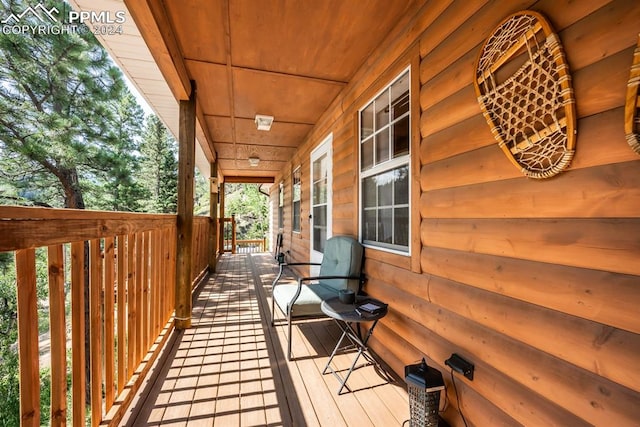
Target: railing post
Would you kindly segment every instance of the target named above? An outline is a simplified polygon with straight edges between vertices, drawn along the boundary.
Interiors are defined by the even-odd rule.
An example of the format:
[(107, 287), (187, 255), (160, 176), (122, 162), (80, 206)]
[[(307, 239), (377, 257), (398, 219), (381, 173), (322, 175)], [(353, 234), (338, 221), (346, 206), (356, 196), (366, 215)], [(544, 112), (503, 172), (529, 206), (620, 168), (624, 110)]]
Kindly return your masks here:
[(210, 187), (210, 213), (208, 251), (208, 263), (210, 272), (216, 272), (217, 254), (217, 237), (218, 223), (217, 221), (218, 215), (217, 211), (218, 207), (218, 203), (217, 196), (218, 198), (217, 177), (217, 160), (210, 163)]
[(224, 212), (225, 198), (225, 192), (224, 190), (225, 186), (222, 182), (219, 189), (219, 210), (220, 214), (219, 229), (219, 253), (223, 254), (225, 250), (225, 216)]
[(192, 91), (189, 100), (180, 100), (179, 131), (179, 159), (177, 219), (177, 256), (175, 320), (176, 329), (185, 329), (191, 327), (191, 280), (193, 221), (193, 200), (195, 156), (196, 89), (195, 82), (191, 81)]
[(262, 252), (266, 252), (266, 237), (267, 236), (263, 237), (262, 248)]
[(235, 254), (236, 252), (236, 226), (235, 215), (232, 215), (231, 219), (232, 229), (232, 254)]

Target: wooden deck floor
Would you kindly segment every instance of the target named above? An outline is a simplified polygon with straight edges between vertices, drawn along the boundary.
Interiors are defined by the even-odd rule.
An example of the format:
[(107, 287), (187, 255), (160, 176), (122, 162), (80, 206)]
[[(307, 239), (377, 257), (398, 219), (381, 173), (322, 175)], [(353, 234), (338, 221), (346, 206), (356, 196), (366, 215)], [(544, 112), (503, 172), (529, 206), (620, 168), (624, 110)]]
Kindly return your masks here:
[[(408, 399), (403, 381), (397, 378), (389, 384), (371, 365), (355, 370), (348, 383), (354, 392), (337, 395), (338, 381), (333, 375), (321, 373), (339, 336), (339, 328), (330, 320), (312, 320), (294, 327), (294, 361), (288, 363), (285, 356), (286, 338), (283, 326), (270, 327), (268, 321), (270, 310), (270, 287), (277, 268), (269, 254), (226, 254), (220, 258), (218, 271), (201, 289), (194, 304), (192, 329), (177, 333), (166, 349), (166, 361), (155, 368), (156, 377), (141, 394), (123, 425), (136, 426), (350, 426), (400, 426), (408, 417)], [(342, 354), (333, 359), (338, 369), (347, 369), (354, 354)]]

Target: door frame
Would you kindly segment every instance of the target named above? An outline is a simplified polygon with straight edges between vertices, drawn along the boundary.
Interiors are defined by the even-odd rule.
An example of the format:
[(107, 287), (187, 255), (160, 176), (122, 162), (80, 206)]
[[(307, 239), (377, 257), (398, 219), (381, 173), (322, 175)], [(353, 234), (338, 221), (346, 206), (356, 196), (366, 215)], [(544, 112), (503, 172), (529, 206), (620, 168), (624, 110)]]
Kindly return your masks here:
[[(314, 250), (313, 246), (314, 238), (314, 227), (313, 208), (314, 194), (313, 163), (325, 154), (327, 159), (327, 213), (326, 211), (327, 222), (326, 239), (332, 237), (332, 210), (333, 206), (332, 199), (333, 170), (332, 151), (333, 134), (331, 132), (323, 141), (310, 152), (310, 199), (309, 208), (310, 250), (310, 261), (321, 263), (323, 258), (323, 253)], [(319, 271), (319, 268), (311, 268), (312, 276)]]

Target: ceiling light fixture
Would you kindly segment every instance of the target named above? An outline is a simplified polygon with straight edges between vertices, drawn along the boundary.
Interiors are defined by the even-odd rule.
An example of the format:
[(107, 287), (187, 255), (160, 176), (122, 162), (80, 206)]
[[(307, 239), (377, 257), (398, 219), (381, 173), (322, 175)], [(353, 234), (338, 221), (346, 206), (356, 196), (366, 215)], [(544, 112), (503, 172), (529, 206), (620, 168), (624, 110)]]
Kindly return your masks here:
[(252, 156), (248, 158), (248, 161), (251, 167), (257, 167), (260, 161), (260, 158), (257, 156)]
[(269, 131), (273, 122), (274, 118), (273, 116), (259, 115), (258, 113), (255, 117), (255, 122), (258, 130)]

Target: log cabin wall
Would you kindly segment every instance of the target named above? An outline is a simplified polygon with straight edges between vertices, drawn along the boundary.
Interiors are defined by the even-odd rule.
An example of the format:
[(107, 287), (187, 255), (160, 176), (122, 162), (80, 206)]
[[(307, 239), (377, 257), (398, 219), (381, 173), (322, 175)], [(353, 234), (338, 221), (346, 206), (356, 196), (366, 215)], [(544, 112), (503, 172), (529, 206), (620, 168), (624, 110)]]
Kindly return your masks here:
[[(309, 152), (331, 132), (333, 136), (333, 234), (358, 235), (358, 150), (357, 111), (410, 64), (412, 77), (412, 175), (415, 179), (411, 200), (413, 237), (410, 258), (367, 247), (366, 252), (367, 293), (390, 304), (390, 313), (378, 325), (370, 347), (401, 376), (404, 368), (426, 356), (428, 363), (446, 374), (448, 404), (442, 415), (452, 426), (464, 425), (458, 411), (458, 402), (470, 426), (522, 425), (531, 426), (638, 425), (640, 410), (640, 159), (629, 147), (624, 136), (624, 103), (630, 67), (640, 28), (640, 2), (629, 0), (574, 2), (570, 1), (444, 1), (432, 0), (404, 18), (333, 103), (279, 179), (285, 182), (285, 247), (295, 261), (309, 258)], [(554, 178), (539, 181), (526, 178), (504, 157), (482, 116), (473, 88), (474, 62), (484, 40), (507, 15), (526, 8), (545, 14), (560, 37), (572, 76), (578, 118), (576, 152), (569, 169)], [(302, 165), (302, 233), (291, 233), (291, 170)], [(445, 361), (454, 351), (476, 364), (473, 382), (455, 374), (459, 400), (455, 396)]]

